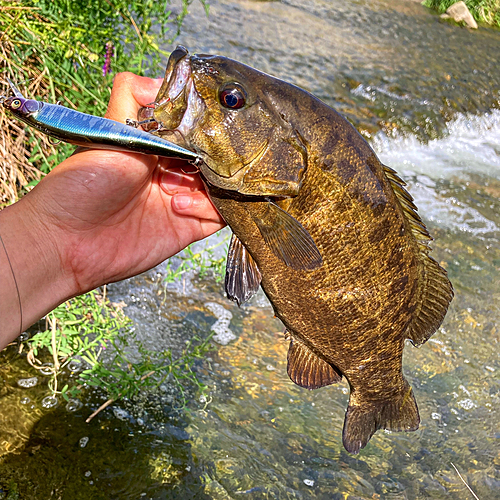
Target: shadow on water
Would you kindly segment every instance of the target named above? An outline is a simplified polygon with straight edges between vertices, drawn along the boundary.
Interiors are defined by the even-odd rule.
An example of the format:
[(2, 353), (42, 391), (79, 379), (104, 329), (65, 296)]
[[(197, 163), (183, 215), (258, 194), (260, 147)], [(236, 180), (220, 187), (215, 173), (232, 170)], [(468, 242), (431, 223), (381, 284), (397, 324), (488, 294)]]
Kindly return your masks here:
[[(125, 301), (139, 338), (150, 348), (181, 350), (188, 338), (213, 331), (220, 343), (195, 369), (209, 389), (206, 401), (192, 390), (187, 410), (178, 410), (178, 396), (167, 387), (112, 406), (87, 425), (84, 420), (101, 401), (96, 394), (78, 412), (42, 408), (46, 382), (31, 388), (19, 388), (17, 381), (34, 375), (23, 358), (4, 351), (0, 390), (0, 485), (12, 498), (181, 499), (463, 499), (471, 496), (451, 465), (455, 464), (481, 500), (500, 498), (499, 364), (500, 284), (500, 111), (493, 110), (500, 86), (500, 66), (494, 62), (500, 50), (500, 32), (488, 29), (471, 32), (442, 22), (417, 2), (315, 0), (271, 2), (213, 0), (209, 19), (196, 3), (179, 41), (194, 51), (225, 54), (303, 86), (349, 116), (368, 135), (381, 160), (397, 170), (408, 184), (422, 216), (435, 239), (433, 255), (448, 271), (457, 293), (443, 325), (422, 348), (405, 348), (404, 371), (415, 392), (423, 423), (415, 433), (378, 432), (357, 457), (347, 454), (340, 443), (348, 390), (345, 383), (311, 392), (296, 386), (286, 376), (287, 345), (270, 306), (261, 292), (240, 309), (223, 297), (222, 283), (190, 272), (165, 288), (163, 267), (111, 287), (112, 298)], [(81, 438), (90, 438), (83, 448)]]
[(8, 455), (1, 465), (2, 481), (10, 492), (18, 490), (21, 498), (103, 499), (136, 499), (153, 497), (160, 499), (195, 498), (210, 500), (209, 496), (204, 493), (203, 472), (191, 452), (190, 435), (182, 429), (182, 422), (177, 421), (160, 429), (151, 430), (134, 428), (129, 421), (104, 419), (89, 427), (82, 414), (73, 415), (64, 410), (57, 410), (41, 417), (32, 430), (29, 438), (19, 450)]

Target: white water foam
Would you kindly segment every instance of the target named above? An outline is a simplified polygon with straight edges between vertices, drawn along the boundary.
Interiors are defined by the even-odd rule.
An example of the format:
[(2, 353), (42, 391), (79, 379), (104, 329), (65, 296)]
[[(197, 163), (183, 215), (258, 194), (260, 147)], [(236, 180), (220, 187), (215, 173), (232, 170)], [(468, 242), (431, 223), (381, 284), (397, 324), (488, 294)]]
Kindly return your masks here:
[(227, 345), (231, 341), (236, 339), (236, 337), (229, 327), (232, 317), (232, 313), (219, 304), (214, 302), (208, 302), (204, 305), (209, 311), (213, 313), (217, 320), (212, 326), (211, 329), (216, 334), (212, 337), (214, 341), (222, 345)]
[(409, 184), (409, 190), (415, 200), (421, 214), (425, 219), (452, 230), (470, 233), (479, 236), (499, 231), (497, 224), (487, 218), (475, 208), (438, 189), (437, 180), (448, 179), (465, 186), (470, 179), (470, 174), (479, 174), (496, 180), (500, 179), (500, 111), (494, 110), (482, 116), (460, 116), (449, 124), (448, 133), (444, 138), (433, 140), (426, 144), (422, 143), (414, 136), (392, 138), (380, 133), (373, 138), (372, 145), (383, 163), (395, 169)]
[(494, 110), (482, 116), (472, 116), (460, 115), (448, 125), (448, 132), (444, 138), (437, 139), (430, 141), (426, 144), (421, 143), (415, 136), (391, 138), (382, 133), (377, 134), (372, 141), (372, 145), (382, 161), (388, 164), (397, 165), (402, 173), (409, 170), (413, 174), (424, 174), (435, 179), (439, 177), (443, 178), (460, 177), (473, 172), (485, 174), (500, 179), (500, 110)]

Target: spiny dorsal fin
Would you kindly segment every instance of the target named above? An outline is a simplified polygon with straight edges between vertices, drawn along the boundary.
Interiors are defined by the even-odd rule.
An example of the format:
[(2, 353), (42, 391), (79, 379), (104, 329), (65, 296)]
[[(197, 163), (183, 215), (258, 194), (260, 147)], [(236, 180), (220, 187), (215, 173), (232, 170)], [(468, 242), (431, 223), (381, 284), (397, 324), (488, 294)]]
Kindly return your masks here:
[(315, 389), (336, 383), (342, 380), (342, 375), (329, 364), (312, 352), (309, 348), (299, 341), (292, 339), (290, 343), (288, 354), (288, 364), (287, 371), (290, 378), (293, 382), (302, 387), (309, 389)]
[(419, 242), (425, 242), (426, 244), (432, 240), (425, 226), (417, 212), (417, 207), (415, 206), (413, 198), (404, 187), (406, 184), (392, 168), (383, 165), (384, 172), (389, 181), (394, 192), (398, 200), (402, 206), (407, 219), (411, 227), (413, 233)]
[(416, 345), (424, 344), (441, 324), (451, 301), (453, 297), (453, 288), (447, 276), (447, 272), (428, 254), (430, 250), (428, 244), (432, 240), (425, 226), (417, 212), (411, 196), (404, 188), (406, 184), (393, 169), (384, 165), (383, 168), (397, 198), (400, 202), (412, 232), (417, 241), (419, 250), (419, 260), (421, 264), (422, 274), (418, 291), (418, 306), (414, 313), (413, 318), (406, 332), (407, 337)]
[(248, 300), (258, 291), (262, 276), (255, 261), (238, 238), (233, 234), (228, 252), (226, 268), (225, 283), (225, 287), (228, 298), (235, 301), (240, 305)]

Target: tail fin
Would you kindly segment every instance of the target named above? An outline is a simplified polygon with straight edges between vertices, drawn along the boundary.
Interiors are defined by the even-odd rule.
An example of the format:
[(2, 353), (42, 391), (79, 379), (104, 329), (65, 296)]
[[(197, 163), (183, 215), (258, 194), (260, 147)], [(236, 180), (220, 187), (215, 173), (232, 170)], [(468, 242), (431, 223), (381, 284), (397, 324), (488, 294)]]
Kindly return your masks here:
[(407, 383), (405, 389), (396, 396), (389, 400), (383, 400), (352, 406), (348, 406), (345, 417), (343, 432), (343, 443), (346, 450), (351, 453), (356, 454), (363, 448), (364, 448), (372, 436), (379, 429), (387, 429), (393, 431), (414, 431), (418, 429), (420, 421), (417, 405), (411, 388)]

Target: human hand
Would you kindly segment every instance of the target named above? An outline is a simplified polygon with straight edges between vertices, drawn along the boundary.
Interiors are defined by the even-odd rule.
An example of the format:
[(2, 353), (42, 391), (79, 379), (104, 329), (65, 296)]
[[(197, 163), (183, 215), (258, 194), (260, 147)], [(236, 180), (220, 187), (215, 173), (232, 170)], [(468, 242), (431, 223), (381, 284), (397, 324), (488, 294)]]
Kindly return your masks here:
[[(14, 266), (15, 275), (20, 285), (23, 312), (34, 304), (26, 304), (27, 300), (41, 300), (36, 314), (25, 314), (25, 327), (67, 298), (90, 290), (100, 285), (120, 280), (148, 270), (181, 250), (191, 243), (207, 236), (223, 227), (224, 223), (210, 202), (198, 175), (184, 175), (179, 167), (188, 166), (187, 162), (148, 155), (98, 150), (86, 150), (70, 157), (55, 168), (24, 199), (1, 212), (1, 233)], [(116, 75), (106, 117), (125, 123), (126, 118), (135, 118), (140, 107), (153, 101), (162, 81), (137, 76), (130, 73)], [(44, 298), (36, 295), (34, 289), (45, 289)], [(26, 268), (28, 255), (32, 265)], [(50, 300), (48, 296), (57, 296)]]
[[(146, 155), (97, 150), (88, 150), (72, 156), (57, 167), (30, 194), (29, 201), (37, 207), (37, 214), (41, 209), (45, 220), (55, 228), (53, 236), (64, 243), (60, 253), (62, 268), (74, 276), (76, 293), (82, 293), (105, 283), (117, 281), (145, 271), (177, 253), (191, 243), (212, 234), (223, 226), (222, 220), (208, 199), (199, 176), (182, 174), (180, 167), (189, 165), (185, 162)], [(153, 101), (162, 81), (137, 76), (131, 73), (116, 75), (106, 117), (122, 122), (129, 118), (135, 118), (140, 107)], [(165, 169), (172, 169), (165, 175)]]

